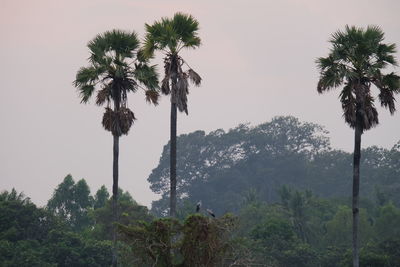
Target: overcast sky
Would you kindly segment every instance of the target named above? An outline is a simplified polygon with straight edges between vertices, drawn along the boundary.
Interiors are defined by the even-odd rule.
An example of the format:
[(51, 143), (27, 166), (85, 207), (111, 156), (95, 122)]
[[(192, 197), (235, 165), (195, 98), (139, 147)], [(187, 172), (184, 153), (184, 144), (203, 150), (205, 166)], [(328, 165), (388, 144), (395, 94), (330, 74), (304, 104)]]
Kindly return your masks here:
[[(133, 30), (143, 37), (144, 23), (152, 23), (164, 16), (171, 17), (177, 11), (191, 14), (199, 20), (202, 45), (198, 50), (185, 51), (182, 56), (203, 78), (202, 87), (191, 89), (189, 97), (189, 116), (179, 114), (178, 119), (178, 134), (191, 132), (200, 129), (207, 132), (220, 128), (227, 130), (242, 122), (249, 122), (253, 125), (268, 121), (276, 115), (293, 115), (304, 121), (314, 122), (325, 126), (330, 133), (332, 147), (351, 151), (353, 146), (353, 133), (343, 121), (338, 90), (322, 95), (316, 93), (318, 74), (314, 59), (328, 54), (330, 35), (347, 24), (365, 27), (371, 24), (380, 26), (386, 34), (386, 42), (400, 44), (400, 0), (367, 1), (286, 0), (277, 1), (257, 0), (200, 0), (64, 0), (0, 0), (0, 191), (14, 188), (23, 192), (39, 205), (44, 205), (56, 187), (68, 173), (76, 180), (85, 178), (93, 193), (104, 183), (110, 190), (112, 182), (112, 135), (101, 128), (103, 108), (95, 106), (93, 101), (86, 105), (81, 104), (76, 90), (72, 85), (77, 69), (86, 65), (89, 54), (86, 44), (97, 34), (112, 29)], [(128, 135), (122, 137), (120, 144), (120, 186), (131, 193), (138, 202), (148, 205), (158, 197), (152, 193), (146, 180), (151, 171), (158, 163), (163, 147), (169, 140), (169, 99), (164, 97), (158, 108), (146, 105), (142, 91), (129, 96), (129, 104), (138, 119)], [(381, 125), (363, 135), (363, 147), (374, 145), (390, 148), (400, 139), (400, 112), (390, 117), (387, 111), (379, 108)], [(154, 64), (161, 63), (160, 55)], [(395, 54), (400, 61), (400, 53)]]

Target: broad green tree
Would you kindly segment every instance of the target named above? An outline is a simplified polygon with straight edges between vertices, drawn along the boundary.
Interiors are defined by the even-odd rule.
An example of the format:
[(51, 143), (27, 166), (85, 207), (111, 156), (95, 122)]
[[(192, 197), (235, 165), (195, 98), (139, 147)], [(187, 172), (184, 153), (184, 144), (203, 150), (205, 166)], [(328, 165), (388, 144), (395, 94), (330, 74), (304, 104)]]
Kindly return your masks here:
[(70, 225), (74, 231), (80, 231), (89, 226), (90, 222), (88, 211), (93, 207), (93, 199), (90, 193), (90, 189), (85, 180), (82, 179), (75, 183), (71, 175), (67, 175), (64, 179), (62, 183), (60, 183), (54, 191), (52, 197), (47, 204), (49, 211), (58, 216)]
[[(176, 186), (176, 146), (177, 124), (177, 108), (181, 112), (188, 114), (187, 100), (187, 96), (189, 92), (189, 81), (198, 86), (201, 82), (201, 78), (186, 62), (180, 55), (181, 50), (187, 48), (193, 49), (200, 46), (200, 39), (197, 32), (199, 24), (197, 20), (191, 16), (177, 12), (172, 19), (168, 18), (163, 18), (152, 25), (146, 24), (146, 31), (147, 31), (144, 48), (145, 56), (152, 57), (155, 51), (160, 49), (164, 54), (164, 77), (162, 81), (161, 90), (163, 94), (171, 96), (170, 141), (170, 216), (176, 217), (176, 205), (177, 201)], [(188, 70), (184, 71), (183, 66), (188, 66)]]
[[(146, 96), (146, 100), (151, 103), (157, 104), (159, 94), (157, 90), (158, 86), (158, 80), (154, 66), (149, 66), (140, 49), (139, 50), (140, 42), (135, 32), (128, 32), (117, 30), (112, 30), (98, 35), (87, 44), (90, 51), (89, 66), (83, 67), (77, 72), (74, 84), (78, 89), (80, 93), (82, 103), (87, 103), (96, 91), (96, 104), (100, 106), (105, 105), (105, 110), (102, 121), (102, 125), (106, 130), (111, 132), (113, 137), (113, 187), (112, 191), (113, 205), (113, 221), (118, 221), (117, 214), (118, 184), (118, 176), (119, 138), (123, 135), (127, 135), (135, 119), (134, 113), (128, 108), (127, 101), (128, 92), (135, 92), (139, 89), (144, 89)], [(116, 250), (113, 255), (113, 266), (116, 266)], [(114, 230), (114, 247), (117, 239), (115, 228)]]
[(103, 184), (101, 187), (96, 193), (94, 197), (94, 209), (96, 209), (101, 208), (105, 206), (109, 198), (109, 193), (107, 189)]
[(365, 29), (352, 26), (353, 27), (346, 26), (344, 31), (338, 31), (333, 34), (330, 42), (332, 45), (329, 55), (326, 57), (317, 58), (317, 62), (320, 73), (320, 77), (317, 88), (318, 92), (322, 93), (338, 87), (342, 87), (340, 98), (345, 120), (355, 131), (355, 140), (353, 164), (353, 185), (352, 200), (353, 222), (353, 266), (359, 266), (358, 230), (359, 212), (360, 157), (361, 137), (363, 132), (370, 129), (378, 124), (378, 113), (374, 103), (374, 98), (371, 92), (373, 84), (379, 91), (378, 97), (382, 106), (389, 109), (392, 115), (395, 111), (395, 94), (400, 91), (400, 77), (393, 72), (385, 74), (381, 71), (389, 65), (397, 65), (394, 55), (396, 51), (395, 44), (384, 44), (384, 33), (378, 26), (369, 26)]

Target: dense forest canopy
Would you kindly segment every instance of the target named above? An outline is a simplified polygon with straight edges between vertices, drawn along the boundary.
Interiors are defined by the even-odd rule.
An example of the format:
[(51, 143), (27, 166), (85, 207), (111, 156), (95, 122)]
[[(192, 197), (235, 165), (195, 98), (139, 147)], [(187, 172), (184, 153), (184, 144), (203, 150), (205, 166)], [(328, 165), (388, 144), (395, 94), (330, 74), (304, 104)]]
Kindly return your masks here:
[[(235, 215), (229, 214), (212, 217), (207, 214), (206, 210), (208, 203), (204, 203), (199, 212), (195, 214), (195, 205), (185, 203), (178, 210), (178, 219), (170, 218), (155, 218), (146, 207), (138, 205), (129, 193), (120, 189), (119, 208), (119, 227), (121, 239), (118, 244), (121, 266), (135, 266), (139, 267), (156, 266), (197, 266), (196, 262), (207, 266), (271, 266), (330, 266), (334, 267), (351, 266), (351, 209), (346, 198), (327, 199), (316, 196), (311, 190), (297, 190), (284, 185), (275, 193), (279, 196), (274, 204), (263, 201), (257, 189), (249, 189), (242, 195), (240, 207)], [(110, 266), (112, 247), (112, 208), (110, 195), (104, 185), (92, 194), (84, 178), (76, 182), (69, 174), (56, 188), (46, 207), (38, 207), (25, 196), (15, 190), (9, 192), (5, 191), (0, 194), (0, 263), (4, 266)], [(400, 209), (390, 201), (388, 195), (382, 190), (378, 190), (374, 201), (365, 201), (360, 213), (361, 235), (361, 265), (366, 266), (395, 266), (400, 260), (398, 249), (400, 242)]]
[[(278, 190), (283, 184), (301, 190), (311, 190), (316, 194), (324, 198), (345, 197), (350, 196), (352, 171), (352, 154), (331, 148), (327, 131), (321, 126), (313, 123), (303, 122), (294, 117), (274, 117), (271, 121), (252, 127), (244, 123), (226, 132), (222, 128), (206, 134), (203, 130), (178, 136), (178, 156), (177, 163), (178, 191), (180, 206), (186, 201), (196, 204), (199, 200), (220, 214), (227, 212), (236, 212), (240, 209), (243, 197), (248, 191), (254, 190), (262, 201), (272, 203), (279, 200)], [(400, 204), (399, 192), (400, 186), (398, 179), (400, 175), (400, 141), (390, 149), (380, 148), (376, 146), (365, 148), (362, 155), (361, 189), (363, 197), (372, 200), (379, 194), (384, 192), (386, 198)], [(153, 202), (153, 211), (159, 215), (166, 214), (169, 185), (169, 147), (167, 143), (164, 148), (159, 164), (152, 172), (148, 178), (152, 190), (163, 197), (159, 200)]]

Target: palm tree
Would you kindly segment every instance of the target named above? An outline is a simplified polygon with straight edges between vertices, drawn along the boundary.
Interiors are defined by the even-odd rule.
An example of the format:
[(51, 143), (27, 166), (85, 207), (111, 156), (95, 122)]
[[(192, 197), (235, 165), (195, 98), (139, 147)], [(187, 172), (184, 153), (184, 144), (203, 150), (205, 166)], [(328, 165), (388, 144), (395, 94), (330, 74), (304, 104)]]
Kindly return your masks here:
[[(154, 66), (149, 66), (147, 62), (139, 48), (140, 43), (135, 32), (126, 32), (118, 30), (112, 30), (98, 35), (87, 44), (90, 51), (89, 63), (89, 67), (82, 67), (77, 73), (74, 83), (80, 93), (82, 103), (87, 103), (96, 90), (96, 104), (100, 106), (105, 105), (105, 110), (102, 121), (103, 128), (113, 134), (113, 187), (112, 191), (113, 220), (114, 222), (118, 221), (117, 214), (118, 188), (118, 168), (119, 146), (119, 139), (122, 134), (127, 135), (130, 128), (136, 119), (133, 112), (127, 106), (127, 94), (130, 92), (135, 92), (140, 88), (144, 90), (146, 95), (146, 100), (150, 103), (157, 104), (159, 94), (157, 90), (158, 86), (158, 80)], [(114, 244), (113, 257), (113, 266), (117, 265), (117, 255), (116, 246), (117, 236), (115, 227), (114, 226), (113, 239)]]
[(382, 70), (389, 65), (397, 66), (394, 54), (396, 50), (395, 44), (383, 44), (384, 34), (382, 30), (376, 26), (368, 26), (367, 29), (346, 26), (345, 31), (338, 31), (332, 35), (330, 42), (332, 46), (328, 57), (322, 57), (317, 59), (318, 68), (320, 69), (320, 77), (317, 88), (318, 92), (321, 93), (340, 86), (342, 89), (340, 96), (345, 121), (351, 128), (355, 129), (355, 139), (353, 169), (353, 181), (352, 200), (353, 222), (353, 266), (359, 266), (358, 245), (358, 232), (359, 210), (360, 156), (361, 136), (363, 132), (370, 129), (378, 124), (378, 113), (374, 104), (374, 98), (371, 93), (371, 84), (375, 85), (379, 92), (378, 97), (382, 106), (389, 109), (392, 115), (395, 111), (395, 100), (394, 95), (400, 91), (400, 77), (393, 73), (383, 74)]
[[(189, 66), (179, 54), (180, 51), (185, 48), (196, 48), (200, 46), (201, 41), (197, 34), (199, 22), (191, 16), (177, 12), (172, 19), (167, 18), (163, 18), (152, 25), (145, 24), (147, 32), (144, 47), (144, 54), (148, 57), (152, 57), (155, 51), (160, 49), (164, 54), (164, 77), (161, 84), (161, 90), (163, 94), (171, 96), (170, 142), (170, 216), (176, 217), (176, 183), (176, 143), (177, 121), (177, 108), (181, 112), (188, 114), (187, 103), (189, 80), (197, 86), (201, 84), (201, 77), (192, 69)], [(189, 69), (184, 72), (183, 67), (184, 63)]]

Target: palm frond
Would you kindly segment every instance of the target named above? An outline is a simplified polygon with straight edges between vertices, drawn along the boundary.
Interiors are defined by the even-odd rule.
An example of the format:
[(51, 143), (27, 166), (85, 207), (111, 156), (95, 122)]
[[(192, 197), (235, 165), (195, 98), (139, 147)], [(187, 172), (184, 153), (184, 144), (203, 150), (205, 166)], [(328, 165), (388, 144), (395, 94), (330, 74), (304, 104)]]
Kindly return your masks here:
[(360, 109), (363, 125), (363, 130), (368, 130), (374, 127), (379, 124), (378, 115), (378, 113), (375, 107), (374, 102), (374, 98), (369, 94), (366, 95), (364, 102), (364, 108)]
[(187, 74), (191, 81), (197, 86), (199, 86), (201, 83), (202, 78), (201, 78), (199, 74), (194, 71), (193, 69), (189, 69), (187, 72)]
[(170, 94), (170, 78), (169, 76), (165, 76), (162, 81), (161, 86), (161, 92), (166, 95)]
[(106, 69), (100, 66), (90, 66), (88, 67), (83, 67), (78, 70), (75, 81), (73, 83), (75, 87), (79, 87), (84, 85), (93, 84), (99, 80), (99, 76), (104, 73), (105, 70)]
[(147, 56), (145, 52), (143, 47), (141, 48), (137, 51), (136, 57), (139, 63), (147, 63), (149, 60), (150, 59), (154, 57), (154, 55), (150, 54), (152, 55)]
[(382, 108), (383, 107), (388, 108), (390, 113), (393, 115), (396, 110), (395, 105), (395, 98), (393, 92), (389, 90), (381, 90), (378, 96), (380, 100)]
[(345, 69), (344, 67), (336, 64), (334, 64), (329, 67), (324, 68), (321, 72), (320, 74), (320, 78), (318, 82), (317, 89), (318, 93), (321, 93), (328, 90), (333, 89), (341, 85), (343, 82), (344, 77)]
[(164, 58), (164, 75), (165, 75), (161, 83), (161, 92), (166, 95), (168, 95), (170, 92), (170, 81), (172, 73), (172, 67), (171, 63), (172, 61), (172, 57), (171, 55)]
[(132, 58), (133, 56), (132, 51), (138, 49), (140, 43), (136, 33), (134, 32), (127, 32), (119, 30), (115, 30), (105, 32), (96, 36), (95, 38), (88, 43), (88, 47), (92, 54), (92, 59), (96, 62), (103, 58), (106, 53), (112, 51), (124, 58)]
[(148, 65), (144, 63), (140, 63), (135, 65), (135, 68), (133, 73), (135, 78), (136, 79), (141, 83), (145, 85), (147, 88), (152, 89), (157, 89), (158, 87), (158, 76), (155, 65), (151, 66)]
[(182, 47), (195, 49), (196, 48), (201, 45), (201, 40), (198, 36), (194, 36), (194, 37), (186, 39), (184, 42), (183, 46)]
[(136, 119), (133, 112), (128, 108), (122, 106), (118, 112), (118, 116), (119, 122), (121, 129), (122, 134), (123, 134), (127, 135), (130, 129), (133, 124), (134, 120), (136, 120)]
[(108, 107), (106, 107), (102, 122), (103, 127), (108, 131), (112, 132), (112, 134), (116, 136), (120, 136), (123, 134), (127, 135), (133, 123), (136, 119), (133, 112), (128, 108), (124, 107), (122, 107), (117, 111), (115, 111)]
[(159, 92), (157, 90), (151, 89), (150, 90), (146, 90), (145, 95), (146, 93), (146, 101), (149, 103), (151, 103), (155, 105), (158, 105), (158, 100), (160, 96)]
[(380, 27), (375, 25), (369, 25), (363, 33), (363, 37), (366, 41), (367, 40), (375, 46), (376, 46), (381, 42), (384, 40), (384, 33)]
[(385, 75), (384, 74), (382, 81), (384, 86), (388, 88), (390, 90), (396, 93), (400, 93), (400, 76), (397, 75), (393, 72), (390, 73)]
[(145, 25), (146, 31), (147, 33), (145, 37), (142, 52), (143, 50), (143, 55), (145, 59), (149, 59), (153, 57), (154, 55), (154, 51), (158, 48), (155, 42), (154, 37), (151, 33), (152, 29), (150, 25), (146, 24)]
[[(112, 130), (116, 128), (116, 116), (114, 112), (111, 108), (107, 107), (106, 107), (103, 115), (102, 124), (105, 130), (112, 132), (114, 134), (115, 131)], [(121, 134), (116, 133), (116, 136), (120, 136)]]
[(100, 106), (104, 104), (105, 102), (109, 102), (110, 100), (110, 92), (109, 87), (104, 87), (104, 88), (98, 91), (96, 99), (96, 104)]
[(379, 88), (380, 92), (378, 96), (380, 100), (382, 108), (383, 107), (388, 108), (390, 113), (392, 114), (396, 111), (395, 104), (395, 99), (394, 94), (399, 93), (400, 91), (400, 77), (392, 72), (386, 75), (382, 76), (377, 76), (373, 81), (375, 85)]
[(178, 76), (178, 80), (176, 86), (176, 95), (175, 93), (176, 98), (175, 100), (177, 104), (178, 109), (180, 112), (184, 112), (187, 114), (188, 114), (187, 103), (187, 96), (189, 92), (188, 89), (188, 84), (187, 77), (186, 73), (182, 73)]
[(393, 55), (394, 54), (397, 52), (396, 49), (396, 45), (394, 44), (380, 44), (377, 49), (376, 54), (376, 61), (379, 62), (383, 62), (386, 64), (390, 64), (395, 66), (399, 65)]
[(129, 92), (136, 92), (138, 88), (138, 86), (137, 82), (133, 79), (129, 77), (125, 76), (126, 77), (111, 79), (109, 84), (111, 93), (111, 98), (116, 99), (119, 95), (124, 94), (126, 95)]
[(177, 54), (182, 47), (195, 48), (200, 45), (201, 41), (198, 36), (199, 22), (191, 16), (181, 13), (176, 13), (172, 19), (167, 18), (163, 18), (159, 21), (155, 21), (152, 25), (145, 24), (146, 34), (144, 45), (144, 53), (147, 57), (153, 55), (154, 51), (158, 49), (168, 49), (170, 53)]
[(357, 120), (357, 116), (360, 116), (362, 125), (362, 130), (368, 130), (375, 126), (379, 123), (378, 118), (378, 114), (376, 109), (374, 105), (374, 100), (372, 96), (368, 93), (362, 100), (359, 104), (354, 93), (354, 84), (348, 83), (343, 89), (340, 95), (341, 103), (342, 103), (343, 115), (347, 124), (352, 128), (356, 127)]
[(154, 21), (153, 25), (145, 24), (146, 33), (144, 45), (144, 53), (146, 57), (152, 56), (155, 50), (159, 49), (163, 49), (169, 46), (171, 37), (172, 39), (171, 32), (171, 27), (167, 26), (170, 24), (170, 20), (162, 17), (161, 21)]
[(356, 124), (356, 101), (355, 97), (352, 92), (352, 88), (351, 84), (346, 84), (340, 94), (340, 99), (342, 104), (343, 114), (344, 119), (345, 117), (345, 122), (349, 124), (351, 126), (350, 127), (354, 128)]
[(201, 41), (199, 37), (197, 36), (197, 32), (199, 28), (199, 24), (198, 22), (193, 16), (181, 13), (177, 12), (179, 13), (176, 13), (171, 21), (172, 27), (177, 34), (178, 38), (182, 41), (184, 47), (194, 48), (199, 46)]
[(89, 85), (83, 85), (79, 87), (78, 88), (78, 89), (80, 93), (81, 99), (81, 103), (85, 103), (86, 104), (88, 102), (92, 95), (95, 90), (95, 89), (94, 85), (93, 85), (87, 84)]

